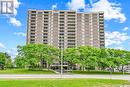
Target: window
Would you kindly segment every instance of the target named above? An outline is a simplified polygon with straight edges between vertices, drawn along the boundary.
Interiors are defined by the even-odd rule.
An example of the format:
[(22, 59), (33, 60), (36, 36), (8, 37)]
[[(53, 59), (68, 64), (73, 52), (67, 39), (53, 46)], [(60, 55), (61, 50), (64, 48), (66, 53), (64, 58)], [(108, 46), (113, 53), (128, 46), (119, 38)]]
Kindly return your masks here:
[(60, 23), (64, 23), (64, 21), (60, 21)]
[(75, 45), (75, 43), (68, 43), (68, 45)]
[(64, 27), (60, 27), (60, 29), (64, 29)]
[(31, 33), (31, 35), (35, 35), (35, 33)]
[(75, 14), (75, 12), (68, 12), (68, 14)]
[(68, 23), (75, 23), (75, 21), (68, 21)]
[(30, 30), (33, 32), (35, 32), (35, 30)]
[(44, 11), (44, 13), (48, 13), (50, 12)]
[(75, 32), (75, 30), (68, 30), (68, 32)]
[(65, 12), (60, 12), (62, 14)]
[(47, 40), (42, 40), (45, 42), (47, 42)]
[(64, 30), (60, 30), (60, 32), (64, 32)]
[(38, 14), (42, 14), (42, 12), (38, 12)]
[(43, 36), (43, 38), (47, 38), (47, 36)]
[(49, 21), (45, 21), (43, 22), (47, 22)]
[(35, 38), (35, 36), (30, 36), (31, 38)]
[(60, 20), (64, 20), (64, 18), (60, 18)]
[(68, 39), (75, 39), (75, 37), (68, 37)]
[(31, 26), (31, 28), (35, 28), (35, 26)]
[(36, 11), (31, 11), (31, 13), (36, 13)]
[(36, 14), (31, 14), (31, 16), (36, 16)]
[(43, 35), (49, 35), (47, 33), (43, 33)]
[(44, 26), (48, 26), (48, 24), (44, 24)]
[(35, 19), (35, 17), (31, 17), (31, 19)]
[(48, 30), (44, 30), (44, 32), (48, 32)]
[(35, 25), (35, 23), (31, 23), (31, 25)]
[(67, 34), (71, 36), (71, 35), (74, 36), (76, 35), (74, 34)]
[(60, 35), (64, 35), (64, 33), (60, 33)]
[(36, 40), (34, 39), (30, 39), (31, 42)]
[(60, 24), (60, 26), (64, 26), (64, 24)]
[(75, 24), (68, 24), (68, 26), (75, 26)]
[(44, 27), (44, 29), (48, 29), (48, 27)]
[(68, 40), (68, 42), (75, 42), (75, 40)]
[(59, 43), (59, 45), (64, 45), (64, 43)]

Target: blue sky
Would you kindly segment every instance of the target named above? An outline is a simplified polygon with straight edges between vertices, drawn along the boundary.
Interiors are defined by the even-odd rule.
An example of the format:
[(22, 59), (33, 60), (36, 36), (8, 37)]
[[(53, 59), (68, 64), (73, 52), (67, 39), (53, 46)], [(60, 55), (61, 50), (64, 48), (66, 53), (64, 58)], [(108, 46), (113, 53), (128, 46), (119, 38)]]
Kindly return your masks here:
[(118, 49), (121, 49), (130, 50), (130, 27), (130, 17), (129, 12), (130, 14), (130, 8), (129, 3), (130, 5), (130, 0), (13, 0), (15, 9), (14, 10), (14, 15), (4, 15), (0, 14), (0, 51), (7, 52), (13, 57), (16, 55), (17, 45), (25, 45), (26, 41), (26, 36), (25, 38), (26, 33), (27, 21), (27, 10), (30, 9), (42, 9), (49, 10), (53, 9), (60, 10), (72, 10), (88, 12), (99, 11), (104, 11), (105, 15), (105, 27), (106, 43), (106, 47)]

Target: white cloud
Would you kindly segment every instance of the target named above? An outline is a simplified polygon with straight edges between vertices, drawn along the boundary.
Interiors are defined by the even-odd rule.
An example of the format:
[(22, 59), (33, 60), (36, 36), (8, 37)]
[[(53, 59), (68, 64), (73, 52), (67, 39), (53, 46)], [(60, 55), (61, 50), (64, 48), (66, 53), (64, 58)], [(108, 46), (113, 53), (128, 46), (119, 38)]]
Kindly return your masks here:
[(117, 46), (119, 47), (115, 47), (115, 49), (125, 50), (126, 49), (122, 46)]
[(121, 33), (117, 31), (113, 31), (115, 32), (106, 32), (105, 35), (105, 44), (106, 46), (117, 45), (121, 45), (122, 43), (130, 38), (127, 34), (128, 33)]
[(93, 0), (89, 0), (90, 4), (92, 5), (93, 4)]
[(115, 46), (106, 47), (109, 48), (118, 49), (122, 50), (126, 50), (122, 45), (119, 45)]
[(8, 49), (4, 52), (6, 52), (12, 57), (10, 58), (15, 58), (18, 53), (16, 48), (10, 48), (12, 49)]
[(69, 9), (74, 10), (85, 9), (85, 0), (71, 0), (71, 2), (68, 2), (67, 5)]
[(15, 26), (18, 27), (22, 25), (20, 21), (13, 17), (10, 17), (10, 18), (9, 22)]
[[(14, 17), (9, 17), (9, 19), (10, 23), (17, 27), (21, 26), (22, 25), (20, 21)], [(17, 10), (19, 7), (21, 3), (17, 0), (13, 0), (14, 4), (14, 16), (18, 15), (17, 14)]]
[(17, 0), (13, 0), (14, 2), (14, 15), (17, 15), (17, 8), (19, 8), (19, 7), (21, 3), (22, 2), (20, 2)]
[(57, 7), (57, 3), (53, 5), (52, 6), (52, 10), (55, 10)]
[(88, 8), (86, 8), (86, 11), (95, 11), (93, 12), (97, 11), (95, 12), (100, 11), (104, 11), (104, 15), (106, 20), (109, 20), (114, 19), (119, 20), (120, 23), (122, 23), (126, 21), (126, 18), (124, 13), (122, 13), (122, 7), (121, 9), (120, 4), (110, 2), (107, 0), (99, 0), (98, 2), (94, 3), (93, 4), (91, 0), (90, 0), (92, 4), (90, 5), (93, 7), (88, 6)]
[(130, 29), (128, 27), (124, 27), (123, 31), (126, 31)]
[(98, 1), (100, 0), (89, 0), (90, 5), (92, 5), (92, 4), (97, 2)]
[(0, 48), (4, 48), (5, 50), (6, 46), (5, 48), (4, 44), (0, 43)]
[(104, 11), (104, 15), (106, 20), (113, 20), (111, 19), (119, 20), (120, 23), (122, 23), (126, 21), (126, 17), (124, 13), (122, 13), (122, 11), (121, 4), (114, 3), (109, 1), (110, 0), (89, 0), (90, 4), (85, 4), (85, 0), (71, 0), (71, 1), (67, 3), (68, 8), (72, 10), (75, 10), (84, 9), (84, 11), (89, 12), (95, 12)]
[(18, 48), (12, 48), (10, 49), (4, 45), (5, 44), (0, 43), (0, 52), (4, 52), (8, 53), (11, 57), (12, 58), (16, 58), (14, 57), (18, 54), (17, 49)]
[(18, 53), (16, 48), (12, 48), (10, 49), (4, 46), (2, 43), (2, 46), (0, 42), (0, 52), (4, 52), (8, 53), (11, 57), (11, 58), (15, 58)]
[(23, 32), (15, 32), (14, 35), (21, 36), (25, 37), (27, 35)]

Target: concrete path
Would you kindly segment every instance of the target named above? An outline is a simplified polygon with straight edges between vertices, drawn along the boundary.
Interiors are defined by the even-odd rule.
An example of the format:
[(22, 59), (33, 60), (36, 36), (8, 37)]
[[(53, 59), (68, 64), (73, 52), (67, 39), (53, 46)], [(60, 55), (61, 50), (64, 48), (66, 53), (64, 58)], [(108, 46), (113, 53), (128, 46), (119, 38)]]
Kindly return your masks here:
[(34, 79), (32, 78), (36, 79), (40, 79), (51, 78), (90, 78), (105, 79), (114, 79), (125, 80), (129, 80), (130, 82), (130, 75), (83, 75), (75, 74), (71, 75), (67, 74), (69, 75), (64, 75), (50, 74), (24, 74), (26, 75), (22, 74), (15, 75), (5, 74), (0, 74), (0, 79)]

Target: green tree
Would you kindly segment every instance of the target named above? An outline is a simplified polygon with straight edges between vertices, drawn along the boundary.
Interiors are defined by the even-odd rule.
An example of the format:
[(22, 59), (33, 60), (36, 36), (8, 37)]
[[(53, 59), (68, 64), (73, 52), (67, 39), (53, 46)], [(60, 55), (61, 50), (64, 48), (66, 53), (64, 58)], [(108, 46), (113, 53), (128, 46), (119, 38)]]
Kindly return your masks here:
[(88, 63), (89, 57), (89, 55), (90, 57), (92, 53), (91, 48), (90, 46), (80, 46), (82, 47), (78, 47), (78, 48), (80, 55), (80, 64), (82, 68), (83, 72), (87, 66), (88, 68), (89, 62)]
[(17, 67), (21, 68), (25, 68), (26, 62), (25, 58), (21, 57), (22, 56), (17, 55), (14, 62), (16, 66)]
[(108, 67), (107, 62), (107, 58), (110, 58), (110, 55), (107, 49), (103, 48), (100, 49), (100, 54), (98, 60), (98, 68), (99, 66), (100, 70), (103, 70), (107, 68)]
[(79, 55), (80, 53), (80, 59), (79, 57), (82, 68), (82, 70), (85, 70), (85, 68), (89, 68), (88, 69), (92, 67), (95, 68), (98, 66), (97, 59), (99, 58), (100, 54), (100, 49), (98, 48), (93, 47), (89, 46), (80, 46), (82, 47), (78, 47)]
[(13, 65), (12, 61), (11, 56), (6, 53), (5, 52), (6, 59), (5, 63), (5, 67), (9, 68), (13, 67)]
[(74, 69), (74, 67), (75, 65), (80, 63), (79, 54), (78, 49), (76, 48), (67, 48), (64, 53), (64, 61), (68, 62), (70, 68), (73, 69)]
[(6, 53), (4, 53), (0, 52), (0, 65), (1, 69), (8, 68), (12, 67), (13, 66), (12, 63), (11, 57)]
[(21, 59), (25, 62), (26, 62), (25, 66), (30, 66), (32, 68), (38, 67), (41, 68), (39, 67), (43, 68), (43, 62), (46, 62), (47, 64), (47, 68), (49, 68), (49, 65), (52, 64), (55, 59), (58, 58), (59, 50), (56, 48), (52, 46), (44, 44), (28, 44), (30, 45), (22, 46), (18, 46), (18, 58), (19, 56), (18, 60), (19, 58)]
[(89, 69), (94, 68), (95, 69), (98, 65), (97, 61), (97, 57), (101, 56), (100, 55), (100, 49), (98, 48), (87, 46), (81, 46), (77, 48), (68, 48), (66, 49), (64, 54), (65, 60), (66, 61), (70, 64), (72, 64), (69, 66), (73, 66), (78, 64), (79, 65), (80, 65), (82, 70), (85, 70), (86, 68)]

